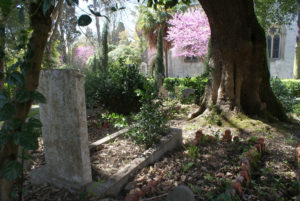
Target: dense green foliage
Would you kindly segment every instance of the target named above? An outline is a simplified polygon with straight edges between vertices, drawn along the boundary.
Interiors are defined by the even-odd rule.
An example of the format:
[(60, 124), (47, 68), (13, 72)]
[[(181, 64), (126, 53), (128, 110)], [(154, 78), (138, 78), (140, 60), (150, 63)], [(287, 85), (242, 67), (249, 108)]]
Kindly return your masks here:
[(296, 97), (300, 97), (300, 80), (290, 79), (283, 79), (281, 80), (288, 90), (290, 90), (290, 91), (292, 95), (292, 96)]
[(139, 72), (135, 65), (126, 65), (124, 59), (118, 60), (120, 61), (110, 65), (107, 72), (98, 71), (96, 72), (87, 72), (85, 80), (86, 80), (85, 85), (86, 101), (88, 106), (91, 107), (95, 106), (99, 104), (111, 112), (122, 114), (129, 114), (132, 112), (138, 112), (141, 104), (140, 105), (139, 98), (135, 92), (135, 90), (139, 89), (143, 90), (143, 83), (145, 79)]
[(141, 63), (141, 59), (139, 54), (138, 53), (132, 46), (126, 45), (120, 44), (122, 45), (119, 45), (113, 50), (108, 54), (110, 63), (111, 62), (115, 62), (121, 58), (126, 58), (126, 61), (124, 61), (128, 64), (134, 64), (138, 65)]
[(295, 98), (293, 95), (291, 90), (278, 78), (272, 78), (270, 81), (271, 86), (274, 93), (280, 102), (282, 103), (283, 107), (286, 112), (292, 112), (295, 104)]
[[(39, 52), (38, 48), (43, 47), (43, 44), (34, 45), (32, 38), (36, 37), (37, 33), (37, 25), (29, 27), (28, 24), (33, 25), (32, 21), (44, 14), (45, 18), (49, 18), (47, 11), (50, 7), (43, 7), (43, 14), (41, 9), (35, 9), (35, 15), (32, 14), (33, 10), (37, 5), (34, 3), (31, 4), (31, 9), (25, 9), (28, 5), (23, 1), (13, 1), (0, 1), (0, 95), (0, 154), (0, 171), (1, 201), (11, 190), (6, 182), (16, 182), (18, 191), (19, 201), (22, 198), (24, 177), (23, 170), (24, 160), (31, 159), (31, 156), (28, 154), (29, 150), (35, 150), (39, 147), (38, 142), (39, 135), (40, 137), (42, 124), (37, 118), (27, 116), (32, 103), (45, 103), (46, 101), (44, 96), (36, 90), (36, 86), (32, 83), (38, 77), (38, 73), (41, 66), (41, 56), (35, 59)], [(43, 43), (43, 36), (39, 42)], [(43, 31), (47, 30), (45, 25)], [(44, 6), (43, 1), (39, 2)]]
[(162, 106), (162, 101), (157, 98), (156, 87), (153, 82), (146, 81), (144, 84), (145, 91), (138, 90), (138, 94), (141, 98), (142, 107), (140, 111), (134, 118), (135, 122), (133, 126), (128, 134), (137, 144), (144, 144), (147, 148), (151, 147), (159, 142), (161, 136), (166, 133), (166, 123), (167, 121), (165, 113)]
[(197, 104), (199, 104), (201, 98), (204, 93), (206, 85), (206, 84), (208, 80), (207, 74), (202, 74), (202, 75), (194, 77), (178, 78), (165, 78), (164, 81), (164, 85), (167, 90), (174, 93), (175, 96), (184, 102), (187, 100), (183, 100), (181, 96), (181, 91), (186, 88), (190, 88), (195, 89), (195, 96), (194, 96), (192, 101)]
[(298, 4), (297, 0), (254, 0), (255, 6), (255, 10), (258, 20), (263, 27), (267, 30), (271, 25), (276, 24), (278, 25), (289, 24), (294, 20), (296, 15), (298, 11)]

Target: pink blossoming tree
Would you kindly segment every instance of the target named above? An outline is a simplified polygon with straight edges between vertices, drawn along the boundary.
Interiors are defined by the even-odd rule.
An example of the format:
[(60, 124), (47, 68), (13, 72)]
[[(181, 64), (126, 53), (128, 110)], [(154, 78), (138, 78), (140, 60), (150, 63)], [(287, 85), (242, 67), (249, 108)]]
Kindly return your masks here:
[(86, 62), (89, 58), (95, 54), (95, 50), (93, 46), (80, 46), (78, 47), (74, 50), (75, 58), (74, 57), (75, 62), (82, 66), (85, 65)]
[(173, 47), (174, 56), (185, 56), (187, 57), (198, 56), (202, 57), (205, 56), (208, 48), (208, 44), (210, 37), (210, 28), (209, 23), (207, 17), (203, 11), (199, 9), (190, 9), (186, 12), (182, 13), (176, 13), (172, 19), (167, 22), (171, 25), (169, 28), (168, 34), (166, 38), (168, 41), (172, 41)]

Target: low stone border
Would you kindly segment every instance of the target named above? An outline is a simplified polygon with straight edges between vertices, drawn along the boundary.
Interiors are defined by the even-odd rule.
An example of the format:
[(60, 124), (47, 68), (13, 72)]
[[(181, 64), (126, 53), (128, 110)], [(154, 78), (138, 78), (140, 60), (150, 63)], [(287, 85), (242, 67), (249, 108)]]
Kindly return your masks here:
[(258, 138), (257, 143), (257, 144), (244, 154), (241, 160), (241, 165), (238, 178), (235, 179), (231, 185), (230, 189), (226, 191), (226, 194), (230, 195), (233, 199), (235, 197), (236, 193), (238, 194), (240, 198), (241, 198), (243, 194), (242, 187), (243, 184), (249, 185), (251, 176), (251, 172), (257, 165), (258, 160), (260, 159), (265, 149), (265, 147), (264, 138)]
[[(264, 138), (260, 137), (262, 138), (258, 138), (257, 143), (250, 150), (243, 154), (243, 156), (241, 160), (241, 165), (238, 178), (235, 179), (231, 185), (231, 188), (226, 191), (226, 195), (227, 193), (231, 198), (235, 198), (236, 192), (241, 198), (242, 196), (242, 185), (245, 184), (248, 186), (250, 182), (251, 171), (256, 167), (258, 161), (261, 157), (265, 149), (265, 147)], [(212, 142), (214, 142), (218, 139), (212, 136), (204, 135), (200, 129), (196, 132), (195, 138), (193, 142), (195, 144), (201, 143), (204, 140)], [(236, 136), (232, 136), (230, 130), (225, 130), (223, 137), (222, 135), (222, 139), (223, 141), (232, 142), (238, 142), (240, 137)], [(299, 152), (298, 157), (300, 161), (300, 142), (299, 144)], [(299, 182), (300, 180), (300, 168), (299, 170)]]
[(108, 196), (117, 196), (129, 179), (132, 174), (146, 166), (153, 163), (161, 158), (165, 153), (174, 149), (182, 145), (182, 129), (171, 128), (170, 133), (162, 138), (160, 143), (157, 147), (148, 149), (144, 152), (142, 157), (135, 159), (109, 178), (107, 181), (101, 184), (96, 182), (94, 182), (87, 186), (87, 192), (93, 195), (97, 195), (101, 198)]
[[(142, 187), (142, 189), (138, 188), (136, 188), (130, 191), (127, 195), (125, 199), (125, 201), (137, 201), (141, 198), (143, 197), (156, 187), (162, 178), (163, 177), (157, 177), (155, 178)], [(202, 130), (200, 129), (197, 131), (196, 131), (194, 140), (191, 142), (195, 145), (198, 145), (204, 142), (209, 142), (213, 143), (217, 141), (218, 140), (216, 137), (208, 135), (203, 134)], [(233, 141), (236, 142), (239, 140), (238, 136), (234, 136), (232, 139), (231, 131), (230, 130), (226, 130), (222, 138), (222, 140), (229, 142)]]
[[(299, 189), (300, 187), (300, 142), (298, 142), (296, 146), (296, 161), (297, 163), (296, 176), (298, 184)], [(300, 200), (300, 194), (299, 194), (296, 199), (298, 201)]]
[(111, 134), (110, 135), (103, 138), (97, 141), (90, 144), (89, 147), (89, 148), (91, 152), (94, 151), (95, 151), (95, 150), (98, 146), (111, 140), (119, 136), (120, 135), (125, 133), (129, 131), (130, 128), (127, 128), (123, 129)]

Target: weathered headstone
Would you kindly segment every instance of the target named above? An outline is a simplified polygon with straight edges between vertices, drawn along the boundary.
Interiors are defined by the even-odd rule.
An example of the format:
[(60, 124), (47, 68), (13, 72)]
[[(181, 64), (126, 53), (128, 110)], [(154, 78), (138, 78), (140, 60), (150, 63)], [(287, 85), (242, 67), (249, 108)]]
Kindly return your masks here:
[(195, 94), (195, 89), (189, 88), (185, 88), (187, 89), (183, 89), (181, 92), (183, 100), (184, 99), (188, 99), (193, 95)]
[(46, 164), (44, 167), (38, 169), (32, 173), (32, 182), (37, 184), (44, 183), (51, 183), (59, 186), (63, 186), (70, 189), (78, 189), (92, 182), (90, 159), (88, 144), (88, 138), (86, 112), (84, 85), (84, 77), (78, 71), (69, 69), (59, 69), (55, 70), (49, 70), (41, 72), (39, 87), (39, 91), (47, 98), (47, 104), (40, 104), (40, 117), (43, 125), (42, 132)]
[(159, 90), (158, 94), (160, 98), (168, 98), (168, 93), (167, 89), (163, 86), (162, 85), (159, 89)]
[(145, 77), (147, 74), (147, 64), (144, 62), (142, 62), (140, 66), (140, 71)]
[(194, 201), (194, 195), (190, 189), (187, 186), (181, 185), (174, 188), (170, 191), (168, 193), (167, 197), (167, 201)]
[(157, 83), (157, 87), (159, 90), (162, 85), (163, 87), (163, 82), (164, 76), (162, 74), (158, 73), (156, 76), (156, 83), (157, 81), (156, 85)]

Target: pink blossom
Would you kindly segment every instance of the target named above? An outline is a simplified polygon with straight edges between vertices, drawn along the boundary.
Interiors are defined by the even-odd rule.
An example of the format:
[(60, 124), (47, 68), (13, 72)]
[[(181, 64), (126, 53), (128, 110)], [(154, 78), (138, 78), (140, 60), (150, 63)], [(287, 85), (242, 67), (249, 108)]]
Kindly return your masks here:
[(82, 65), (84, 65), (89, 58), (93, 55), (95, 54), (95, 50), (93, 46), (80, 46), (74, 49), (76, 50), (74, 50), (75, 56), (75, 61)]
[(169, 27), (168, 34), (165, 40), (172, 41), (173, 47), (174, 56), (187, 56), (185, 57), (199, 56), (201, 57), (205, 55), (207, 51), (207, 48), (210, 37), (210, 28), (209, 23), (207, 17), (203, 11), (199, 9), (190, 9), (184, 13), (178, 13), (174, 15), (172, 19), (167, 22), (172, 26)]

